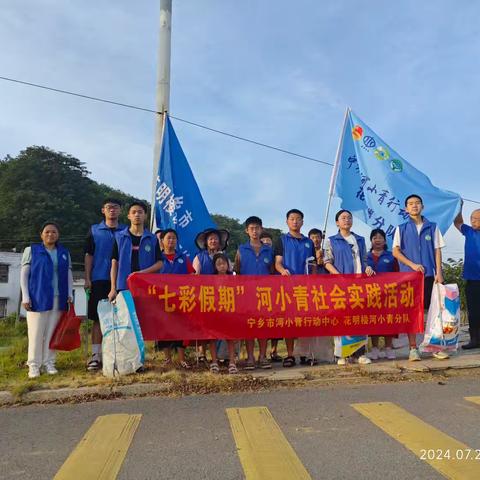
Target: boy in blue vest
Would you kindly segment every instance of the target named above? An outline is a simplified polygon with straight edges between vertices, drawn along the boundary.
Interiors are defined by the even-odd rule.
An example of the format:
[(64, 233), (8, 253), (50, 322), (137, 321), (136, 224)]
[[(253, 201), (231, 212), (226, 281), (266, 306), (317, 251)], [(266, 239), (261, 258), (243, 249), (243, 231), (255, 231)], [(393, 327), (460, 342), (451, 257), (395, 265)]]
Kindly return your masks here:
[[(273, 257), (273, 251), (271, 247), (262, 243), (260, 237), (262, 230), (262, 221), (259, 217), (251, 216), (245, 222), (245, 231), (249, 238), (249, 241), (239, 246), (236, 254), (234, 268), (235, 272), (240, 275), (270, 275), (273, 271), (274, 260)], [(258, 339), (259, 347), (259, 366), (264, 369), (271, 369), (271, 363), (266, 357), (267, 339)], [(245, 369), (250, 370), (255, 369), (254, 348), (254, 340), (246, 340), (246, 345), (248, 358)]]
[(114, 244), (111, 256), (112, 263), (110, 276), (111, 284), (111, 289), (108, 296), (109, 301), (113, 301), (119, 291), (127, 289), (127, 279), (129, 275), (136, 272), (145, 273), (154, 273), (159, 271), (163, 265), (160, 247), (156, 236), (144, 227), (147, 213), (147, 207), (143, 202), (135, 201), (131, 203), (128, 212), (128, 218), (130, 222), (130, 227), (117, 234)]
[[(442, 262), (441, 250), (445, 245), (442, 235), (437, 225), (421, 215), (424, 207), (422, 198), (416, 194), (411, 194), (405, 200), (405, 209), (409, 216), (409, 220), (396, 228), (393, 241), (392, 250), (393, 256), (398, 260), (400, 272), (415, 271), (424, 273), (424, 308), (428, 312), (434, 282), (443, 283)], [(409, 361), (417, 361), (421, 359), (416, 343), (416, 334), (408, 334), (410, 348)], [(433, 355), (439, 359), (449, 358), (445, 352), (438, 352)]]
[(91, 225), (84, 248), (85, 258), (85, 290), (88, 295), (88, 318), (94, 322), (92, 328), (92, 356), (87, 365), (88, 371), (95, 371), (102, 368), (102, 357), (101, 348), (102, 338), (97, 309), (99, 300), (107, 299), (111, 288), (110, 278), (111, 262), (111, 255), (116, 234), (125, 229), (126, 225), (119, 224), (118, 220), (121, 210), (121, 202), (114, 198), (106, 198), (101, 209), (104, 220), (98, 224)]
[[(301, 275), (306, 273), (308, 259), (315, 259), (315, 253), (312, 241), (306, 237), (300, 232), (303, 225), (304, 213), (297, 209), (290, 209), (286, 215), (286, 221), (289, 231), (287, 234), (282, 234), (279, 239), (274, 248), (275, 262), (275, 268), (278, 273), (282, 275)], [(289, 338), (285, 340), (287, 348), (287, 356), (283, 361), (283, 367), (291, 367), (295, 365), (296, 361), (293, 355), (294, 349), (294, 338)]]
[(466, 281), (466, 298), (468, 314), (470, 341), (468, 344), (462, 345), (462, 349), (469, 350), (469, 349), (480, 348), (480, 209), (474, 210), (470, 216), (471, 226), (464, 223), (462, 214), (463, 202), (462, 200), (462, 206), (454, 222), (455, 227), (465, 236), (465, 249), (463, 273), (463, 277)]

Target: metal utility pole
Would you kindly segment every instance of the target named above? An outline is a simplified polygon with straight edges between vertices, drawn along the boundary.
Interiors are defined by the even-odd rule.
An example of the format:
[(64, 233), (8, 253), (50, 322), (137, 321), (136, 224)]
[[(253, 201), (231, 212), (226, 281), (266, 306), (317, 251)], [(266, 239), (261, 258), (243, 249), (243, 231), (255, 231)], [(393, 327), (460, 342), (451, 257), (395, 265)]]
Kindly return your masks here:
[(155, 223), (154, 212), (156, 181), (160, 157), (162, 146), (163, 130), (165, 123), (166, 115), (169, 110), (170, 90), (170, 74), (171, 52), (171, 30), (172, 8), (172, 0), (160, 0), (160, 19), (157, 78), (156, 89), (156, 110), (161, 113), (156, 115), (154, 156), (153, 163), (152, 190), (151, 220), (150, 224), (153, 231)]

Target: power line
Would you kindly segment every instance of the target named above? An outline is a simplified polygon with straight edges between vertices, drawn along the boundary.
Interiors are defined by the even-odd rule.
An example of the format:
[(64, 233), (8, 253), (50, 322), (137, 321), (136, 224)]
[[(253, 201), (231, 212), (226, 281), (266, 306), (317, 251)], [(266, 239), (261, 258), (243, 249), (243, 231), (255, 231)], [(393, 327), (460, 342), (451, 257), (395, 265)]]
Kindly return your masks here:
[[(162, 114), (159, 111), (130, 104), (115, 101), (78, 93), (67, 90), (54, 88), (44, 85), (3, 76), (0, 76), (0, 80), (24, 85), (73, 96), (89, 100), (113, 105), (145, 112), (157, 114)], [(294, 152), (285, 149), (237, 135), (184, 119), (169, 114), (170, 118), (200, 128), (238, 140), (247, 142), (261, 147), (270, 149), (282, 153), (333, 167), (333, 163), (328, 162)], [(480, 205), (480, 201), (476, 201), (471, 199), (463, 198), (463, 200), (469, 202)]]
[[(24, 85), (73, 96), (85, 99), (114, 105), (126, 108), (157, 114), (163, 113), (155, 110), (124, 103), (87, 95), (81, 94), (63, 89), (59, 89), (43, 85), (2, 76), (0, 76), (0, 80), (2, 80)], [(216, 129), (197, 123), (186, 120), (169, 114), (170, 118), (200, 128), (242, 141), (290, 155), (305, 159), (329, 166), (333, 166), (333, 163), (327, 162), (311, 157), (294, 152), (271, 145)]]

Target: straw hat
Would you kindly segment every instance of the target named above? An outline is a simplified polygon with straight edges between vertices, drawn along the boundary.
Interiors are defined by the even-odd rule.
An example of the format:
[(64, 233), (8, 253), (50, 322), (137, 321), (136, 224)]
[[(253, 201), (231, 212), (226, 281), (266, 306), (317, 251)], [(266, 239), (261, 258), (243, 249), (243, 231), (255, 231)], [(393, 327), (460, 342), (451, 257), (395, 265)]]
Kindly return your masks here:
[(198, 248), (201, 250), (207, 249), (207, 245), (206, 240), (209, 235), (213, 233), (217, 235), (219, 239), (220, 246), (220, 250), (225, 250), (228, 244), (229, 236), (229, 231), (222, 229), (209, 228), (199, 233), (195, 239), (195, 242)]

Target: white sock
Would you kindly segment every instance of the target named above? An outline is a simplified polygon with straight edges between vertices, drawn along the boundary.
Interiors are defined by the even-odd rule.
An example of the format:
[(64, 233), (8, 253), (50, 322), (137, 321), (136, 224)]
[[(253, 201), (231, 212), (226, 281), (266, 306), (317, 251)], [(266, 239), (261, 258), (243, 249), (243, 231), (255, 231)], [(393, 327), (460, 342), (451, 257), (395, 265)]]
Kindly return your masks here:
[(101, 356), (101, 349), (102, 345), (100, 344), (92, 344), (92, 356)]

